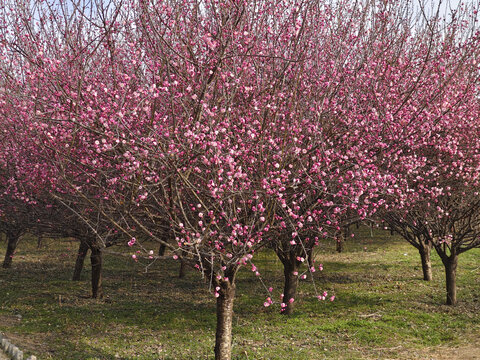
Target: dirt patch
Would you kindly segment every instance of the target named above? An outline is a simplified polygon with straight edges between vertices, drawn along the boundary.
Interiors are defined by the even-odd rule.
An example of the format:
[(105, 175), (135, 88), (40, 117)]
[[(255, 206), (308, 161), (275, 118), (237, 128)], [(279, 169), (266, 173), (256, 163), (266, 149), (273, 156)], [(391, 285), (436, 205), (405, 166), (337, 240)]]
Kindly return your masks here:
[(3, 326), (11, 327), (16, 325), (21, 321), (18, 316), (12, 315), (4, 315), (0, 314), (0, 323)]
[(385, 357), (384, 360), (397, 360), (401, 359), (405, 360), (409, 359), (436, 360), (480, 360), (480, 344), (466, 344), (455, 348), (442, 346), (420, 349), (405, 349), (396, 355), (395, 358)]
[(428, 359), (435, 360), (451, 360), (455, 359), (470, 360), (480, 360), (480, 348), (478, 344), (475, 345), (467, 345), (461, 346), (457, 348), (449, 348), (440, 346), (430, 350), (426, 355), (428, 356)]

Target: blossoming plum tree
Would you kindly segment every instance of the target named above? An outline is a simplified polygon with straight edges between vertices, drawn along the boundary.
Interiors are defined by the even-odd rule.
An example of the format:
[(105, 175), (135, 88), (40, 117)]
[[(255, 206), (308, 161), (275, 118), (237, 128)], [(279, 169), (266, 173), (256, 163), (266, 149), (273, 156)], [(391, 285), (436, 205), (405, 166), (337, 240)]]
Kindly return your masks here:
[(85, 163), (86, 155), (92, 153), (91, 148), (73, 146), (82, 128), (89, 124), (74, 121), (61, 123), (62, 117), (72, 114), (72, 99), (67, 84), (78, 86), (77, 70), (86, 71), (84, 58), (77, 58), (85, 48), (80, 42), (90, 40), (81, 37), (65, 39), (67, 35), (82, 30), (85, 23), (79, 22), (66, 23), (67, 28), (58, 27), (52, 16), (61, 10), (66, 11), (64, 3), (59, 3), (53, 14), (44, 6), (30, 8), (21, 2), (4, 2), (3, 9), (7, 12), (1, 25), (1, 54), (2, 90), (0, 94), (2, 123), (1, 127), (4, 138), (0, 151), (2, 158), (2, 168), (11, 185), (2, 194), (4, 200), (15, 199), (18, 212), (10, 211), (9, 216), (24, 216), (21, 220), (23, 228), (55, 235), (74, 237), (89, 245), (92, 250), (92, 297), (101, 296), (101, 248), (106, 237), (111, 239), (114, 231), (110, 221), (106, 222), (101, 211), (102, 202), (108, 200), (108, 188), (86, 185), (95, 183), (95, 174), (89, 163)]
[[(49, 172), (45, 177), (54, 184), (53, 197), (90, 224), (96, 220), (92, 214), (99, 214), (117, 229), (128, 234), (137, 231), (160, 241), (197, 267), (208, 281), (217, 299), (217, 327), (216, 358), (230, 359), (235, 277), (239, 267), (247, 264), (256, 250), (265, 245), (266, 233), (277, 224), (278, 200), (287, 171), (290, 146), (286, 130), (297, 131), (304, 126), (314, 136), (315, 126), (296, 114), (296, 105), (287, 100), (299, 79), (303, 53), (299, 45), (306, 16), (319, 14), (315, 4), (261, 2), (257, 4), (235, 1), (222, 4), (208, 1), (187, 3), (138, 3), (133, 8), (115, 7), (109, 12), (110, 20), (92, 19), (89, 23), (101, 28), (90, 35), (84, 28), (85, 11), (59, 3), (57, 18), (74, 11), (71, 23), (49, 21), (49, 13), (24, 14), (20, 8), (14, 42), (5, 36), (10, 51), (21, 48), (16, 54), (27, 68), (19, 110), (28, 123), (27, 130), (37, 132), (32, 142), (50, 155), (41, 158)], [(173, 245), (163, 240), (165, 233), (173, 233), (177, 242)], [(41, 25), (22, 28), (27, 22), (38, 20)]]
[(377, 155), (378, 167), (392, 178), (392, 186), (383, 198), (381, 217), (420, 251), (425, 280), (431, 277), (429, 261), (431, 246), (436, 249), (445, 267), (446, 276), (447, 304), (454, 305), (456, 301), (455, 275), (459, 254), (479, 245), (478, 222), (479, 211), (478, 184), (479, 152), (477, 136), (478, 132), (479, 88), (478, 56), (479, 36), (477, 21), (477, 9), (459, 9), (447, 25), (438, 17), (432, 19), (410, 39), (409, 50), (384, 64), (384, 73), (375, 79), (371, 91), (366, 88), (358, 88), (368, 97), (374, 98), (375, 106), (367, 105), (376, 117), (381, 113), (381, 119), (390, 119), (387, 123), (379, 122), (376, 129), (381, 150)]
[[(393, 195), (402, 209), (419, 204), (423, 196), (434, 194), (436, 181), (460, 181), (463, 193), (478, 186), (474, 172), (477, 150), (462, 151), (462, 161), (445, 160), (451, 149), (458, 156), (458, 143), (467, 144), (467, 137), (459, 131), (474, 123), (475, 108), (464, 104), (475, 103), (473, 65), (471, 36), (462, 47), (446, 45), (425, 33), (408, 34), (408, 22), (398, 31), (402, 11), (395, 12), (394, 2), (362, 7), (339, 2), (327, 6), (314, 1), (143, 1), (95, 6), (88, 2), (36, 2), (33, 8), (12, 0), (5, 8), (12, 22), (1, 24), (2, 67), (20, 91), (5, 93), (25, 137), (16, 137), (32, 149), (28, 161), (18, 162), (25, 173), (33, 171), (37, 182), (49, 184), (50, 196), (80, 219), (100, 240), (115, 231), (127, 235), (132, 246), (145, 236), (173, 250), (174, 256), (198, 269), (217, 299), (216, 359), (230, 359), (236, 275), (240, 267), (250, 265), (255, 273), (254, 254), (268, 244), (273, 244), (285, 258), (286, 276), (294, 275), (291, 284), (296, 284), (295, 266), (308, 255), (318, 238), (338, 229), (350, 212), (361, 218), (371, 214), (382, 205)], [(416, 178), (428, 155), (449, 171), (431, 170), (432, 180), (424, 190)], [(437, 251), (454, 243), (439, 230), (431, 228), (430, 236), (438, 240)], [(463, 70), (453, 66), (453, 54), (465, 54)], [(285, 290), (283, 302), (291, 305), (294, 294)], [(460, 202), (462, 191), (455, 203), (456, 209), (474, 209)], [(419, 191), (412, 195), (411, 181), (417, 181)], [(425, 134), (432, 134), (432, 143), (424, 144)], [(458, 216), (453, 228), (467, 218)], [(339, 27), (338, 19), (351, 19)]]

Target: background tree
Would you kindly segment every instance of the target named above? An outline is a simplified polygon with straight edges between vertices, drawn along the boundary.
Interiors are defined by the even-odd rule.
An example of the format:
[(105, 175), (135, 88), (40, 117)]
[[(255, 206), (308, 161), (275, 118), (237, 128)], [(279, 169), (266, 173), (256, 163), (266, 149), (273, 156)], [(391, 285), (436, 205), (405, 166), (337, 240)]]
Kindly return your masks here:
[(375, 113), (383, 112), (382, 117), (392, 119), (386, 124), (379, 124), (377, 130), (382, 151), (377, 158), (381, 169), (393, 179), (392, 186), (384, 198), (385, 220), (420, 251), (425, 277), (429, 276), (429, 247), (433, 245), (441, 258), (446, 270), (447, 304), (456, 304), (455, 274), (459, 254), (478, 245), (478, 142), (476, 138), (478, 130), (476, 118), (478, 113), (478, 30), (475, 9), (460, 8), (452, 14), (449, 23), (437, 16), (432, 19), (427, 19), (423, 28), (417, 29), (409, 51), (396, 59), (395, 68), (386, 64), (386, 81), (376, 81), (377, 91), (375, 97), (380, 106), (375, 106)]

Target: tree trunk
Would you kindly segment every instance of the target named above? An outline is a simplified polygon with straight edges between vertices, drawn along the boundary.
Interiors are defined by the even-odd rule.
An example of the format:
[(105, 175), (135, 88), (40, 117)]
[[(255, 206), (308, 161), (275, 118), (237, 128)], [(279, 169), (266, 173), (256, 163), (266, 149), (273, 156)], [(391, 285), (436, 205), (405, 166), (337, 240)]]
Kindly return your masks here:
[(313, 249), (313, 244), (307, 251), (307, 261), (309, 268), (311, 268), (315, 266), (314, 262), (315, 264)]
[(222, 281), (220, 285), (221, 288), (217, 300), (216, 312), (217, 318), (215, 352), (215, 360), (231, 360), (232, 344), (233, 309), (235, 293), (235, 284), (228, 281)]
[(95, 246), (91, 246), (91, 257), (92, 279), (92, 298), (103, 298), (102, 281), (101, 275), (102, 265), (102, 253), (101, 249)]
[(179, 278), (183, 278), (185, 277), (186, 265), (185, 261), (182, 258), (180, 261), (179, 276)]
[(162, 244), (160, 244), (158, 252), (158, 256), (164, 256), (166, 248), (166, 245)]
[(87, 243), (83, 241), (81, 241), (79, 247), (76, 261), (72, 280), (76, 281), (80, 280), (80, 276), (84, 265), (84, 261), (87, 254), (89, 248)]
[(6, 232), (7, 243), (7, 247), (5, 256), (3, 264), (3, 268), (10, 268), (12, 263), (13, 257), (20, 238), (20, 234), (15, 232)]
[(37, 237), (37, 249), (40, 249), (42, 247), (42, 243), (43, 237), (40, 233)]
[(447, 294), (446, 305), (456, 305), (457, 301), (456, 292), (456, 273), (458, 262), (458, 254), (453, 254), (449, 257), (448, 257), (443, 261), (445, 269), (446, 279), (446, 286)]
[(336, 238), (336, 250), (339, 254), (340, 253), (343, 251), (343, 245), (344, 241), (343, 236), (344, 236), (343, 234), (339, 234)]
[(296, 294), (298, 283), (298, 268), (295, 262), (293, 265), (292, 263), (284, 262), (284, 278), (285, 276), (283, 303), (285, 305), (282, 309), (282, 314), (289, 315), (293, 313), (294, 307), (294, 302)]
[(423, 279), (426, 281), (431, 281), (432, 279), (431, 255), (431, 248), (432, 246), (430, 242), (426, 243), (420, 241), (420, 247), (418, 248), (421, 258), (422, 267), (423, 275)]

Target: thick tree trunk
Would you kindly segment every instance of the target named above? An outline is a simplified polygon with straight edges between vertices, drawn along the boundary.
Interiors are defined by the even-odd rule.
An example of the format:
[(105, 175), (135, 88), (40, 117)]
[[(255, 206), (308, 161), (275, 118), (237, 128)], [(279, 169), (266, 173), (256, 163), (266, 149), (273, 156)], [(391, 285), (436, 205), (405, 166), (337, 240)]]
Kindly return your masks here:
[(87, 254), (89, 248), (87, 243), (83, 241), (81, 241), (79, 247), (76, 261), (73, 275), (72, 280), (76, 281), (80, 280), (80, 276), (83, 269), (84, 263), (85, 258)]
[(289, 315), (293, 313), (294, 307), (294, 302), (297, 290), (298, 282), (298, 268), (295, 262), (293, 265), (292, 263), (284, 262), (284, 273), (285, 283), (284, 281), (283, 304), (285, 305), (282, 309), (282, 314)]
[(456, 305), (457, 301), (456, 292), (456, 273), (458, 262), (458, 255), (453, 254), (449, 257), (448, 257), (443, 261), (445, 269), (446, 279), (446, 288), (447, 292), (446, 305)]
[(10, 268), (12, 263), (13, 257), (20, 238), (20, 234), (18, 233), (12, 232), (8, 232), (6, 233), (7, 243), (7, 247), (5, 256), (3, 264), (3, 268)]
[(421, 242), (420, 246), (418, 249), (420, 254), (422, 266), (423, 275), (423, 279), (426, 281), (431, 281), (432, 279), (431, 253), (431, 247), (432, 247), (431, 243), (425, 243)]
[(102, 253), (101, 249), (95, 246), (91, 246), (91, 257), (92, 279), (92, 298), (103, 298), (102, 281), (101, 273), (102, 269)]
[(219, 297), (217, 299), (216, 313), (217, 313), (216, 339), (215, 348), (215, 360), (231, 360), (232, 344), (232, 335), (233, 311), (235, 292), (235, 284), (232, 284), (228, 281), (222, 281), (220, 285)]

